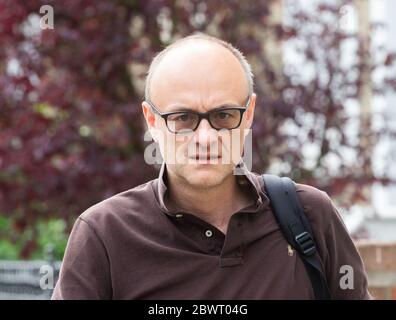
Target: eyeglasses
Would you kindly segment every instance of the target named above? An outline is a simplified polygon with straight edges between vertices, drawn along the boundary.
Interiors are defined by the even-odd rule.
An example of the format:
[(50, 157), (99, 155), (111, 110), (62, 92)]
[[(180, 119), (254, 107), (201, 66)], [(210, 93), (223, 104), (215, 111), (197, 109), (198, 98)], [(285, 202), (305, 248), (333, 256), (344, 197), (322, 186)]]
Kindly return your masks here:
[(148, 101), (147, 102), (152, 108), (154, 112), (155, 112), (163, 118), (169, 131), (176, 134), (195, 131), (198, 127), (202, 119), (207, 119), (212, 128), (218, 130), (225, 129), (230, 130), (238, 128), (241, 123), (243, 115), (250, 103), (250, 95), (244, 107), (227, 107), (223, 106), (204, 113), (192, 111), (178, 111), (166, 113), (161, 113), (152, 102)]

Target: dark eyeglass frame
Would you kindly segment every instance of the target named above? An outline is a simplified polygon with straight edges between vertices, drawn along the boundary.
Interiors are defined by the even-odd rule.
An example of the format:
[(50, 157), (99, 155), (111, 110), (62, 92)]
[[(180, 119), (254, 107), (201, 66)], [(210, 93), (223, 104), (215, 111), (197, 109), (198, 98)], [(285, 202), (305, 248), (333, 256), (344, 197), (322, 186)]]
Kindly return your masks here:
[[(156, 113), (164, 119), (167, 128), (171, 133), (178, 134), (187, 133), (185, 132), (176, 132), (170, 129), (168, 125), (168, 116), (176, 114), (189, 113), (198, 115), (198, 121), (196, 127), (193, 129), (188, 129), (188, 132), (193, 132), (198, 128), (200, 124), (202, 119), (206, 119), (212, 128), (218, 131), (222, 129), (231, 130), (238, 128), (241, 124), (244, 112), (247, 110), (250, 103), (251, 96), (249, 96), (246, 103), (245, 103), (244, 107), (225, 107), (227, 108), (222, 107), (216, 108), (207, 112), (203, 113), (188, 110), (172, 111), (174, 112), (164, 113), (160, 112), (158, 109), (151, 101), (147, 100), (146, 101), (151, 107), (155, 113)], [(240, 118), (239, 123), (235, 127), (231, 128), (217, 128), (211, 123), (210, 118), (210, 114), (220, 111), (226, 111), (229, 110), (238, 110), (240, 113)]]

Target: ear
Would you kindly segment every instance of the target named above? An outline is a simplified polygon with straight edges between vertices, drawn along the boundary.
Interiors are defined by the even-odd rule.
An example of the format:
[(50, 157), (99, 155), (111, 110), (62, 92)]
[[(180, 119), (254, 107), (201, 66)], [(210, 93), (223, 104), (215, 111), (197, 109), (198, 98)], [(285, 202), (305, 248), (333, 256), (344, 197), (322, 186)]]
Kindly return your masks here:
[(142, 104), (142, 109), (148, 128), (149, 129), (155, 126), (155, 116), (149, 104), (145, 101), (143, 101)]
[(154, 141), (158, 141), (156, 139), (155, 131), (156, 133), (155, 123), (155, 119), (156, 121), (155, 115), (150, 106), (146, 101), (143, 101), (142, 104), (142, 109), (143, 113), (148, 129), (149, 130)]
[(253, 122), (255, 106), (256, 104), (256, 99), (257, 97), (255, 93), (253, 93), (250, 99), (249, 106), (248, 104), (247, 109), (245, 113), (247, 122), (246, 124), (246, 128), (251, 128), (252, 122)]

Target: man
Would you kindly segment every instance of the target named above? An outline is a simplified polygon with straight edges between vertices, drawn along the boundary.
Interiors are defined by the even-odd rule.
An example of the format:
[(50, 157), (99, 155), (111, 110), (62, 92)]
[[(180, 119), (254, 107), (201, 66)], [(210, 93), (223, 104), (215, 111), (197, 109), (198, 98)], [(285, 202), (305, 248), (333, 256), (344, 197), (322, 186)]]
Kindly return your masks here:
[[(158, 178), (112, 197), (86, 210), (77, 220), (70, 236), (58, 282), (52, 299), (314, 299), (314, 293), (302, 260), (286, 241), (275, 220), (263, 182), (259, 175), (249, 171), (241, 157), (246, 134), (252, 124), (256, 99), (250, 67), (243, 55), (228, 43), (201, 33), (177, 41), (156, 56), (150, 67), (146, 84), (145, 100), (142, 104), (143, 113), (152, 136), (159, 145), (164, 161)], [(362, 261), (341, 220), (340, 216), (326, 193), (307, 185), (297, 184), (297, 193), (312, 227), (321, 263), (323, 264), (332, 299), (368, 299), (367, 282)], [(350, 283), (342, 286), (345, 265), (352, 270)], [(230, 139), (231, 133), (235, 133), (236, 139)], [(237, 169), (243, 174), (235, 175)]]

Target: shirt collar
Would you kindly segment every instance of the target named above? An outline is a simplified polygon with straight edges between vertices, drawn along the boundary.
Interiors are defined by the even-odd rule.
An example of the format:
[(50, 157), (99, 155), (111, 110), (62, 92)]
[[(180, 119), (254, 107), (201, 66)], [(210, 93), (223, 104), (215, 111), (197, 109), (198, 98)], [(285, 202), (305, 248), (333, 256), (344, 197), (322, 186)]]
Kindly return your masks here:
[[(269, 199), (266, 193), (263, 180), (259, 174), (249, 171), (246, 167), (245, 163), (242, 161), (236, 166), (240, 168), (242, 174), (236, 175), (237, 182), (244, 188), (249, 188), (253, 193), (254, 203), (243, 211), (245, 212), (257, 212), (269, 205)], [(166, 163), (163, 162), (160, 170), (158, 179), (155, 180), (154, 189), (158, 203), (162, 211), (167, 214), (173, 216), (183, 211), (173, 203), (167, 199), (166, 195), (167, 189), (167, 174)]]

